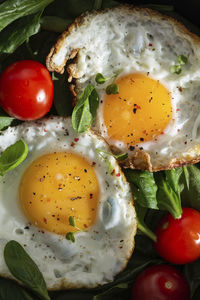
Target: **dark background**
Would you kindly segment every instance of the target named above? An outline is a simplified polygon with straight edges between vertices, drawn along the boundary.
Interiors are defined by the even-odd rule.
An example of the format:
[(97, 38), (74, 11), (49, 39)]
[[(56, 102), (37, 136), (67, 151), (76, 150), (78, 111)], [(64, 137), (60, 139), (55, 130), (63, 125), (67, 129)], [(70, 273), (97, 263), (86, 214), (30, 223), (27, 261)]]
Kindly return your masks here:
[(155, 0), (148, 0), (144, 1), (140, 0), (130, 0), (124, 1), (119, 0), (120, 2), (125, 3), (129, 3), (137, 5), (146, 4), (160, 4), (173, 5), (175, 9), (175, 11), (181, 15), (186, 18), (193, 23), (200, 26), (200, 0), (186, 0), (188, 1), (180, 0)]

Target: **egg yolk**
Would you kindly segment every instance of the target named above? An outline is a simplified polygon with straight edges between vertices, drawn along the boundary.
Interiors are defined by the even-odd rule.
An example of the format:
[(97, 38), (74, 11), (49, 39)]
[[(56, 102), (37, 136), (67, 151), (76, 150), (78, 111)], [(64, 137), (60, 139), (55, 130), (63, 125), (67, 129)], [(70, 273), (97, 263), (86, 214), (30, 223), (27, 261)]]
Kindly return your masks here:
[(74, 217), (75, 225), (82, 230), (86, 229), (94, 223), (96, 216), (99, 198), (99, 185), (94, 168), (91, 163), (81, 156), (73, 153), (61, 152), (57, 152), (44, 155), (35, 160), (27, 169), (24, 174), (20, 186), (20, 200), (25, 213), (31, 223), (42, 229), (58, 234), (64, 235), (68, 232), (74, 232), (78, 230), (69, 224), (69, 218), (70, 216)]
[(115, 141), (120, 141), (128, 145), (135, 145), (142, 142), (146, 142), (151, 140), (155, 140), (158, 135), (163, 134), (172, 117), (172, 113), (171, 96), (168, 90), (157, 80), (152, 79), (145, 75), (137, 73), (139, 74), (130, 74), (120, 78), (115, 82), (119, 88), (119, 93), (117, 94), (106, 95), (104, 99), (104, 106), (103, 110), (104, 124), (106, 126), (107, 138)]

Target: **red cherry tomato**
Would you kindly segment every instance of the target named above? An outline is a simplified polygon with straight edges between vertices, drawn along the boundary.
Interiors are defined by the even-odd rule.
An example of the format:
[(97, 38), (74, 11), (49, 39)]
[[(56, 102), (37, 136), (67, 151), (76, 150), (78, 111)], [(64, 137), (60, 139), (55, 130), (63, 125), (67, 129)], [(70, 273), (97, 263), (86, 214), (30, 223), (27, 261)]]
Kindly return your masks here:
[(22, 60), (14, 63), (7, 67), (3, 72), (0, 77), (0, 104), (2, 107), (9, 115), (21, 120), (33, 120), (38, 119), (44, 116), (50, 109), (52, 104), (53, 98), (53, 83), (50, 75), (47, 69), (43, 65), (36, 61), (28, 60)]
[(132, 295), (132, 300), (190, 300), (190, 289), (189, 285), (186, 280), (180, 272), (173, 267), (166, 265), (158, 265), (147, 268), (143, 271), (137, 278), (133, 286)]
[(200, 213), (192, 208), (183, 208), (183, 212), (180, 219), (174, 219), (171, 214), (166, 215), (161, 221), (156, 228), (155, 233), (157, 236), (157, 242), (154, 244), (155, 248), (159, 254), (161, 256), (168, 261), (177, 264), (185, 264), (194, 261), (200, 257)]

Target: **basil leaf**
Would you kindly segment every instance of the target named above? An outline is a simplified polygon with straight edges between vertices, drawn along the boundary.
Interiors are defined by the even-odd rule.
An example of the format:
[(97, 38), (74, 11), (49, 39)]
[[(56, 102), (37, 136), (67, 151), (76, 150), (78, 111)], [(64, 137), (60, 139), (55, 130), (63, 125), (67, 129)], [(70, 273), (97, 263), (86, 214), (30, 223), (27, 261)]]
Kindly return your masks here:
[(0, 130), (2, 130), (6, 127), (10, 125), (11, 125), (11, 124), (14, 119), (14, 118), (9, 117), (5, 116), (1, 116), (3, 117), (0, 117)]
[(39, 12), (39, 13), (21, 18), (13, 23), (11, 24), (0, 33), (0, 41), (1, 39), (0, 48), (0, 52), (9, 54), (14, 52), (18, 47), (26, 41), (33, 35), (39, 32), (40, 28), (40, 21), (41, 13), (43, 12)]
[(190, 176), (188, 170), (186, 166), (183, 167), (183, 172), (184, 176), (187, 189), (189, 190), (190, 186), (190, 181), (189, 180)]
[(1, 154), (0, 159), (0, 175), (2, 176), (7, 172), (15, 168), (24, 161), (28, 153), (28, 147), (26, 143), (21, 139), (14, 144), (10, 146)]
[(72, 114), (72, 125), (75, 131), (79, 133), (85, 132), (92, 124), (93, 120), (96, 115), (96, 113), (99, 103), (99, 97), (94, 87), (90, 84), (89, 84), (82, 93), (78, 102), (74, 108)]
[(52, 0), (8, 0), (6, 1), (0, 5), (0, 31), (8, 25), (17, 19), (24, 16), (35, 13), (42, 10), (43, 9), (52, 2), (54, 1)]
[(119, 92), (119, 88), (117, 84), (113, 83), (109, 85), (106, 87), (106, 94), (109, 95), (114, 94), (118, 94)]
[(170, 181), (164, 177), (164, 173), (163, 172), (159, 172), (154, 175), (155, 180), (158, 187), (157, 196), (158, 205), (160, 209), (166, 210), (168, 211), (172, 214), (174, 218), (178, 218), (181, 216), (182, 212), (180, 196), (174, 191), (170, 184)]
[(123, 153), (118, 155), (114, 154), (116, 155), (113, 154), (114, 158), (119, 161), (120, 161), (124, 160), (128, 158), (128, 153)]
[(174, 191), (177, 195), (179, 198), (180, 200), (180, 188), (179, 183), (180, 177), (183, 171), (182, 167), (177, 169), (173, 169), (164, 171), (166, 176), (166, 179), (169, 184)]
[[(1, 278), (0, 281), (0, 299), (3, 300), (26, 300), (28, 299), (24, 293), (24, 292), (19, 286), (12, 281)], [(31, 300), (31, 299), (33, 300), (30, 296), (29, 299)]]
[(157, 196), (156, 198), (157, 188), (154, 178), (153, 173), (147, 171), (133, 170), (129, 169), (125, 169), (124, 172), (126, 177), (128, 181), (131, 185), (133, 189), (134, 198), (141, 206), (154, 209), (158, 209)]
[(21, 281), (37, 295), (40, 299), (45, 300), (50, 300), (47, 290), (45, 281), (39, 269), (35, 263), (19, 243), (13, 240), (7, 243), (4, 249), (4, 258), (7, 265), (12, 275)]
[(75, 237), (73, 232), (68, 232), (66, 235), (66, 239), (72, 241), (74, 244), (75, 240)]

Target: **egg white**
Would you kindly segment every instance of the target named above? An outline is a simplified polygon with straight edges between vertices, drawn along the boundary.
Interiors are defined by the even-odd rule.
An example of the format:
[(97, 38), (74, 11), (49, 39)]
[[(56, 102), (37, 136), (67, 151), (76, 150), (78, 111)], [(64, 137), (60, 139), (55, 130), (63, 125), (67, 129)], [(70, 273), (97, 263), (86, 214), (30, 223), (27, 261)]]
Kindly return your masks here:
[[(108, 170), (107, 161), (98, 155), (96, 148), (109, 151), (108, 147), (104, 140), (97, 136), (91, 131), (78, 135), (73, 131), (70, 118), (66, 119), (55, 117), (34, 122), (24, 123), (16, 127), (11, 127), (0, 134), (0, 153), (21, 138), (28, 144), (29, 152), (25, 161), (15, 169), (0, 178), (0, 275), (7, 277), (12, 277), (4, 261), (3, 250), (6, 243), (10, 240), (16, 240), (21, 244), (37, 264), (45, 279), (48, 289), (53, 289), (85, 287), (92, 287), (112, 281), (115, 275), (124, 269), (133, 250), (134, 244), (134, 236), (136, 232), (136, 219), (130, 187), (114, 158), (108, 154), (107, 159), (115, 170), (120, 176), (111, 175)], [(43, 155), (55, 151), (67, 151), (76, 153), (83, 156), (90, 162), (97, 162), (94, 167), (101, 189), (96, 221), (93, 226), (82, 232), (75, 234), (75, 244), (67, 240), (63, 236), (44, 231), (30, 224), (22, 210), (19, 199), (19, 185), (24, 172), (29, 165), (37, 158)], [(72, 147), (72, 143), (77, 136), (80, 140)]]
[[(102, 101), (99, 107), (94, 127), (107, 141), (111, 145), (116, 147), (118, 151), (129, 153), (130, 166), (152, 170), (166, 169), (184, 164), (198, 161), (200, 157), (200, 120), (199, 116), (200, 106), (200, 41), (198, 37), (190, 33), (183, 25), (168, 17), (148, 9), (140, 8), (135, 8), (131, 6), (120, 6), (110, 9), (86, 14), (81, 17), (65, 32), (52, 49), (47, 59), (47, 64), (50, 70), (63, 71), (66, 61), (77, 52), (77, 58), (75, 62), (68, 66), (69, 80), (75, 78), (75, 92), (78, 98), (80, 94), (89, 83), (95, 85)], [(101, 73), (106, 77), (113, 77), (121, 69), (120, 76), (132, 73), (141, 73), (161, 82), (171, 93), (173, 114), (170, 123), (162, 135), (155, 140), (144, 143), (140, 143), (134, 153), (129, 150), (126, 144), (116, 141), (110, 140), (107, 136), (103, 118), (103, 101), (106, 86), (112, 81), (107, 82), (103, 85), (97, 85), (95, 79), (96, 73)], [(188, 58), (187, 64), (183, 66), (181, 74), (171, 74), (170, 67), (177, 64), (177, 57), (182, 54)]]

